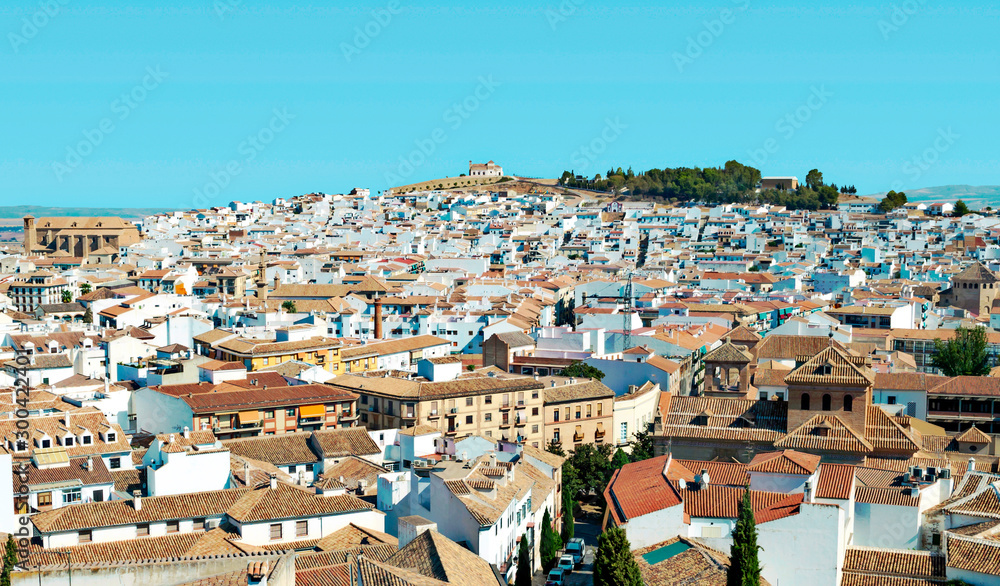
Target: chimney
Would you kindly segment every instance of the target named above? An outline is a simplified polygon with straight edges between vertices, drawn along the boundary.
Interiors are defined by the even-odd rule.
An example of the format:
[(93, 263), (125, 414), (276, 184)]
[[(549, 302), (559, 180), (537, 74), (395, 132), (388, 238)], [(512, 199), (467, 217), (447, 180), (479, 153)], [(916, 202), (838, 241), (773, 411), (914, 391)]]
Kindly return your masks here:
[(377, 298), (374, 303), (374, 335), (375, 339), (382, 339), (382, 330), (383, 326), (382, 321), (382, 300)]
[(804, 487), (804, 499), (803, 497), (804, 502), (813, 503), (815, 496), (811, 480), (806, 480)]
[(190, 429), (188, 426), (184, 426), (182, 434), (185, 439), (189, 439), (190, 437)]
[(298, 471), (298, 483), (300, 486), (304, 486), (308, 483), (306, 483), (305, 471), (306, 470), (302, 469)]
[(136, 511), (141, 511), (141, 490), (133, 490), (133, 506)]
[(174, 434), (170, 434), (168, 439), (168, 443), (174, 443), (175, 441), (175, 436)]
[(270, 568), (269, 563), (266, 559), (265, 561), (251, 562), (247, 568), (247, 582), (248, 586), (267, 586), (268, 582), (268, 575)]
[(974, 457), (970, 456), (968, 463), (967, 472), (974, 472), (976, 469), (976, 462)]
[(270, 476), (270, 487), (273, 491), (277, 489), (277, 478), (275, 473), (271, 473)]
[(251, 466), (248, 461), (244, 461), (243, 471), (244, 473), (244, 484), (249, 486), (251, 481)]
[(71, 413), (70, 411), (66, 411), (65, 413), (64, 411), (64, 422), (67, 429), (68, 430), (72, 431), (71, 424)]
[(88, 456), (88, 457), (85, 464), (85, 469), (89, 471), (93, 471), (93, 460), (92, 456)]
[(104, 392), (107, 396), (110, 392), (110, 380), (109, 378), (106, 374), (104, 377)]
[(710, 483), (710, 477), (706, 469), (702, 469), (700, 474), (699, 487), (703, 489), (707, 488)]
[(556, 386), (556, 382), (554, 379), (550, 381), (550, 387), (554, 387)]

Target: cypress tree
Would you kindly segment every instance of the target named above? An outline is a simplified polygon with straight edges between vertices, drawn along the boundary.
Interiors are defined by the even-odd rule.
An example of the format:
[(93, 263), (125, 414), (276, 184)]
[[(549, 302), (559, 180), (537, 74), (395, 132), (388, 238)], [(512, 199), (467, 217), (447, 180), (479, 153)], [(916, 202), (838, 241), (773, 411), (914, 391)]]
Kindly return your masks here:
[(631, 547), (623, 529), (619, 527), (610, 527), (598, 537), (598, 547), (594, 560), (593, 582), (594, 586), (642, 586), (643, 582), (640, 570), (631, 552)]
[(515, 586), (531, 586), (532, 576), (528, 546), (528, 538), (527, 534), (523, 534), (520, 541), (517, 560), (517, 569), (515, 579)]
[(9, 535), (5, 545), (3, 557), (3, 567), (0, 573), (0, 586), (10, 586), (12, 582), (11, 576), (14, 567), (18, 561), (17, 545), (13, 537)]
[(574, 510), (574, 503), (572, 499), (565, 495), (563, 496), (563, 516), (562, 539), (563, 544), (568, 544), (571, 539), (573, 539), (575, 533)]
[(731, 547), (730, 566), (727, 575), (727, 586), (759, 586), (761, 570), (758, 555), (760, 548), (757, 543), (757, 533), (750, 495), (748, 487), (740, 505), (739, 516), (733, 532), (733, 543)]
[(552, 519), (547, 507), (543, 516), (540, 542), (540, 556), (542, 567), (547, 573), (557, 561), (557, 553), (562, 545), (561, 540), (558, 534), (552, 527)]

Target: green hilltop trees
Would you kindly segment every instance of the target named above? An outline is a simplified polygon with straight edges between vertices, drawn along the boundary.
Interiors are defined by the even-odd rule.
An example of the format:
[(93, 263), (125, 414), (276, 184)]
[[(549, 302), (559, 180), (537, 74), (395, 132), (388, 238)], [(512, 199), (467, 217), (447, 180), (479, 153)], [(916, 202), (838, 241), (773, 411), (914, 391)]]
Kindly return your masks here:
[(841, 189), (834, 185), (825, 185), (822, 172), (814, 168), (808, 172), (805, 183), (794, 190), (757, 190), (762, 175), (758, 169), (730, 160), (723, 167), (689, 168), (685, 167), (654, 169), (638, 173), (618, 167), (610, 168), (604, 177), (596, 176), (593, 180), (585, 179), (578, 180), (572, 171), (564, 171), (560, 179), (561, 184), (569, 188), (578, 187), (611, 193), (622, 193), (627, 189), (629, 197), (645, 200), (665, 200), (673, 202), (695, 201), (710, 204), (733, 203), (767, 203), (791, 208), (815, 210), (837, 206)]

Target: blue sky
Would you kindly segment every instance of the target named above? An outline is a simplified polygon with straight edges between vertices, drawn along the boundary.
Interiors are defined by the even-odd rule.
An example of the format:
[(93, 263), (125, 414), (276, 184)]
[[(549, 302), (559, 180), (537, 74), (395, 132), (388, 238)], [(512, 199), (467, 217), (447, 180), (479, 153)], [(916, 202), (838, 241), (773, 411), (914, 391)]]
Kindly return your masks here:
[(374, 188), (466, 173), (468, 161), (496, 160), (511, 174), (552, 177), (567, 169), (592, 175), (613, 165), (649, 167), (721, 165), (730, 158), (759, 167), (765, 175), (804, 174), (816, 166), (830, 182), (855, 184), (862, 193), (957, 183), (1000, 184), (998, 142), (1000, 67), (996, 3), (966, 2), (960, 7), (918, 0), (900, 2), (802, 3), (721, 0), (670, 7), (643, 1), (568, 0), (475, 7), (449, 2), (311, 2), (301, 8), (254, 0), (173, 0), (168, 9), (146, 2), (6, 1), (0, 8), (0, 204), (201, 207), (320, 191), (338, 193), (357, 186)]

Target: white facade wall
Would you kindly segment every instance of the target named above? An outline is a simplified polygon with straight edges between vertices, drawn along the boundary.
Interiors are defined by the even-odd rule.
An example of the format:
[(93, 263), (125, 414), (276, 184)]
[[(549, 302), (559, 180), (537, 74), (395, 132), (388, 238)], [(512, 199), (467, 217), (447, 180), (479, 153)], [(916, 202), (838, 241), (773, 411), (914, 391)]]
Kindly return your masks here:
[[(836, 506), (806, 503), (802, 505), (799, 514), (756, 525), (759, 531), (758, 543), (763, 549), (760, 553), (760, 561), (763, 568), (762, 576), (773, 585), (807, 584), (813, 586), (836, 586), (840, 583), (843, 558), (843, 543), (847, 538), (842, 533), (844, 511)], [(729, 552), (728, 546), (721, 551)]]
[[(750, 471), (750, 486), (751, 490), (755, 490), (788, 494), (803, 493), (805, 483), (810, 477), (805, 475), (779, 474)], [(814, 474), (812, 477), (814, 487), (816, 484), (816, 475)]]
[[(15, 474), (3, 474), (0, 478), (0, 503), (4, 503), (0, 509), (0, 532), (11, 534), (20, 528), (15, 512), (14, 497), (14, 480)], [(0, 454), (0, 469), (5, 470), (12, 470), (13, 460), (13, 455), (6, 453)]]
[(627, 523), (622, 526), (633, 550), (649, 546), (671, 538), (677, 535), (689, 535), (689, 528), (684, 522), (683, 504), (679, 504), (672, 507), (664, 508), (649, 514), (629, 519)]
[(181, 432), (184, 426), (190, 426), (193, 419), (193, 411), (182, 399), (161, 393), (145, 387), (132, 394), (132, 410), (136, 415), (136, 427), (150, 433), (174, 433)]
[(892, 404), (899, 408), (902, 406), (904, 414), (908, 414), (907, 408), (909, 403), (914, 403), (914, 411), (913, 416), (926, 421), (927, 415), (927, 398), (926, 391), (886, 390), (873, 389), (872, 396), (872, 400), (873, 404), (884, 405), (890, 405), (890, 397), (895, 402)]
[(918, 501), (914, 498), (913, 506), (903, 506), (856, 503), (855, 508), (854, 540), (852, 545), (866, 547), (874, 547), (904, 549), (920, 548), (920, 526), (921, 516), (917, 505)]
[[(92, 543), (99, 543), (143, 539), (138, 534), (137, 525), (122, 525), (92, 529)], [(78, 532), (73, 531), (43, 535), (43, 542), (45, 547), (52, 548), (67, 547), (79, 545), (79, 539)], [(150, 523), (148, 537), (158, 537), (168, 535), (167, 528), (167, 522)], [(194, 531), (194, 524), (193, 519), (181, 519), (176, 533), (190, 533)], [(206, 529), (216, 526), (222, 521), (224, 515), (214, 515), (206, 518)]]
[(230, 474), (230, 454), (228, 450), (198, 454), (192, 454), (184, 452), (174, 453), (162, 453), (163, 461), (162, 465), (151, 464), (146, 467), (148, 491), (150, 496), (163, 496), (220, 490), (227, 488)]
[[(381, 532), (385, 532), (385, 516), (382, 512), (375, 510), (370, 510), (318, 517), (286, 519), (244, 524), (234, 523), (240, 531), (243, 542), (260, 546), (304, 539), (316, 539), (324, 537), (351, 524)], [(307, 520), (308, 536), (296, 536), (296, 523), (301, 520)], [(282, 524), (282, 538), (278, 540), (271, 540), (271, 524)]]

